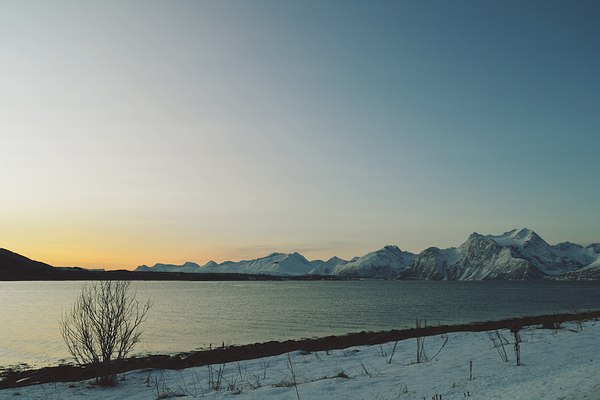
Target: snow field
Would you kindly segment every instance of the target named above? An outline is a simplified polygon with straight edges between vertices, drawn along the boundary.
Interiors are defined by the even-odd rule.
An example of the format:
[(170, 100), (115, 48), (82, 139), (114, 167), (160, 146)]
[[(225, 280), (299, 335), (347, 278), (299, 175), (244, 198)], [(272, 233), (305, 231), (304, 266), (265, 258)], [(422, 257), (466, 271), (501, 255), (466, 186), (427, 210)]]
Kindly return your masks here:
[[(279, 356), (228, 364), (197, 367), (179, 371), (166, 370), (134, 371), (121, 375), (118, 386), (111, 388), (101, 388), (93, 385), (93, 381), (49, 384), (20, 388), (0, 390), (0, 399), (33, 399), (48, 400), (71, 399), (150, 399), (183, 398), (230, 399), (353, 399), (376, 400), (440, 398), (444, 400), (472, 398), (477, 399), (600, 399), (600, 324), (594, 320), (580, 324), (569, 323), (556, 330), (526, 328), (520, 331), (522, 366), (516, 366), (513, 334), (506, 330), (498, 331), (508, 342), (504, 347), (508, 359), (505, 363), (486, 332), (468, 333), (455, 333), (424, 338), (425, 352), (430, 361), (416, 364), (417, 339), (412, 339), (398, 342), (394, 352), (394, 343), (312, 353), (296, 352)], [(472, 361), (472, 380), (469, 374)]]

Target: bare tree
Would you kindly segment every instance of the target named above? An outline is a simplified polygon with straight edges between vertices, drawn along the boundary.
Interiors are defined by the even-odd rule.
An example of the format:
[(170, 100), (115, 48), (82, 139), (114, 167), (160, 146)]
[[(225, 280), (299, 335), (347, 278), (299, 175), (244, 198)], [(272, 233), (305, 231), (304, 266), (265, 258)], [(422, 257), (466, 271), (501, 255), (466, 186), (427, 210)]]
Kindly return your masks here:
[(79, 365), (91, 365), (97, 368), (97, 383), (104, 386), (115, 385), (117, 376), (111, 372), (111, 363), (125, 358), (140, 340), (142, 332), (139, 327), (145, 319), (147, 313), (151, 306), (151, 302), (141, 303), (136, 298), (136, 293), (129, 291), (130, 281), (100, 281), (85, 285), (70, 311), (63, 314), (60, 324), (61, 332), (70, 353)]
[[(426, 362), (429, 360), (425, 352), (424, 342), (425, 338), (420, 336), (417, 336), (417, 355), (416, 362), (419, 363)], [(426, 320), (422, 320), (418, 319), (416, 321), (416, 325), (417, 333), (419, 329), (424, 328), (427, 326)]]

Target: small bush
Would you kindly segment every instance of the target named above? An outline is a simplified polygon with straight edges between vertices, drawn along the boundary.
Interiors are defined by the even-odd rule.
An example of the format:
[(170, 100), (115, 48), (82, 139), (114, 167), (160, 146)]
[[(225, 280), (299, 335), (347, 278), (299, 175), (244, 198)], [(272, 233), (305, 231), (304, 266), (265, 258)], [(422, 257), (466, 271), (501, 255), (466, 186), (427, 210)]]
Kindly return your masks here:
[(140, 340), (142, 333), (140, 328), (151, 305), (150, 301), (143, 304), (136, 300), (136, 294), (129, 292), (130, 281), (100, 281), (84, 286), (80, 295), (76, 300), (70, 312), (64, 313), (60, 325), (61, 332), (70, 353), (79, 365), (91, 365), (97, 369), (97, 383), (103, 386), (111, 386), (116, 384), (116, 374), (111, 372), (111, 362), (123, 360)]

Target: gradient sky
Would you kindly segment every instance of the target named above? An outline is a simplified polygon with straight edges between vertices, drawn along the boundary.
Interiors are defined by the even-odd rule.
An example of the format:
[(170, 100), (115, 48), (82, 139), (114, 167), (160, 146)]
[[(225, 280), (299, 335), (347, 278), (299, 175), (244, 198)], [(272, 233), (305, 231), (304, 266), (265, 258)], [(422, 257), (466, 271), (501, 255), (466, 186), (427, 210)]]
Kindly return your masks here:
[(0, 2), (0, 246), (55, 265), (132, 269), (142, 263), (249, 259), (277, 251), (299, 251), (310, 259), (337, 256), (350, 258), (392, 243), (411, 251), (460, 245), (470, 232), (499, 233), (526, 225), (551, 243), (569, 240), (583, 244), (600, 241), (600, 2), (594, 1), (188, 1), (18, 1)]

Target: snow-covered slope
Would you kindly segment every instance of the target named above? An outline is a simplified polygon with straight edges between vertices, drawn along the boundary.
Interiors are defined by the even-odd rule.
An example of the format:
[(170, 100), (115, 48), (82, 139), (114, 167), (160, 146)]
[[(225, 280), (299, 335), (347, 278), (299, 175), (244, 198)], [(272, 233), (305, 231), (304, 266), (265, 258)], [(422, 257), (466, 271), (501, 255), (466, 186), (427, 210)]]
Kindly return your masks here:
[(144, 271), (159, 272), (173, 272), (194, 273), (198, 273), (202, 272), (201, 267), (197, 264), (193, 262), (187, 262), (182, 265), (166, 264), (158, 263), (151, 267), (146, 265), (142, 265), (136, 268), (135, 271), (144, 272)]
[(307, 275), (313, 268), (310, 262), (303, 256), (296, 252), (291, 254), (281, 253), (273, 253), (265, 257), (251, 260), (244, 260), (237, 262), (227, 261), (221, 264), (202, 269), (206, 272), (233, 273), (261, 274), (276, 275)]
[[(100, 388), (91, 381), (61, 382), (6, 389), (0, 389), (0, 399), (53, 399), (120, 400), (176, 399), (247, 400), (334, 399), (354, 400), (373, 399), (423, 399), (468, 400), (472, 399), (517, 400), (545, 399), (584, 400), (598, 399), (600, 360), (600, 325), (596, 320), (579, 323), (564, 323), (562, 329), (547, 329), (525, 328), (519, 332), (521, 365), (517, 367), (513, 333), (508, 330), (484, 332), (461, 332), (425, 337), (422, 345), (431, 360), (417, 364), (414, 339), (369, 346), (363, 346), (315, 352), (298, 351), (280, 355), (233, 363), (196, 367), (178, 370), (139, 370), (122, 373), (116, 387)], [(214, 371), (222, 371), (224, 384), (216, 387), (211, 376)], [(499, 355), (499, 340), (505, 342), (506, 362)], [(489, 339), (492, 334), (500, 339)]]
[(532, 230), (525, 228), (520, 230), (514, 229), (499, 235), (482, 235), (474, 232), (458, 249), (444, 249), (430, 248), (421, 253), (401, 275), (402, 279), (463, 280), (482, 280), (489, 279), (522, 280), (541, 279), (545, 277), (555, 277), (582, 269), (593, 262), (600, 254), (600, 248), (593, 245), (586, 247), (567, 242), (551, 246)]
[(569, 272), (559, 276), (558, 279), (567, 280), (600, 280), (600, 254), (592, 263), (585, 267), (575, 271)]
[(388, 245), (381, 249), (367, 254), (342, 265), (338, 265), (333, 271), (334, 275), (345, 277), (373, 278), (396, 279), (401, 271), (406, 268), (415, 257), (414, 253), (405, 252), (401, 251), (397, 246)]
[(519, 256), (517, 249), (521, 240), (525, 240), (526, 235), (517, 235), (513, 238), (509, 232), (498, 236), (489, 235), (485, 236), (474, 233), (459, 247), (461, 257), (451, 268), (450, 280), (475, 280), (496, 279), (519, 280), (540, 279), (543, 274), (534, 266)]
[(510, 247), (514, 249), (517, 256), (528, 261), (542, 272), (549, 275), (555, 275), (580, 268), (593, 260), (586, 258), (581, 246), (576, 245), (566, 242), (555, 246), (551, 246), (532, 230), (524, 228), (518, 231), (516, 229), (499, 236), (500, 239), (494, 239), (499, 244), (504, 247)]
[(195, 263), (188, 262), (182, 265), (164, 264), (155, 264), (152, 268), (145, 265), (139, 267), (134, 271), (174, 272), (197, 273), (234, 273), (257, 274), (280, 275), (307, 275), (313, 270), (314, 266), (299, 253), (283, 254), (285, 253), (273, 253), (268, 256), (251, 260), (244, 260), (236, 262), (228, 261), (219, 264), (211, 260), (202, 267)]
[(310, 271), (310, 274), (315, 275), (331, 275), (336, 267), (347, 264), (348, 261), (335, 256), (330, 258), (330, 259), (326, 261), (318, 260), (310, 261), (313, 266), (313, 270)]
[(213, 268), (219, 265), (219, 264), (212, 260), (210, 260), (210, 261), (203, 265), (204, 266), (200, 267), (204, 269)]
[(400, 273), (400, 279), (414, 279), (421, 280), (425, 279), (442, 280), (448, 279), (448, 268), (452, 265), (459, 259), (460, 254), (457, 248), (451, 248), (442, 250), (435, 247), (430, 247), (417, 255), (410, 265)]

